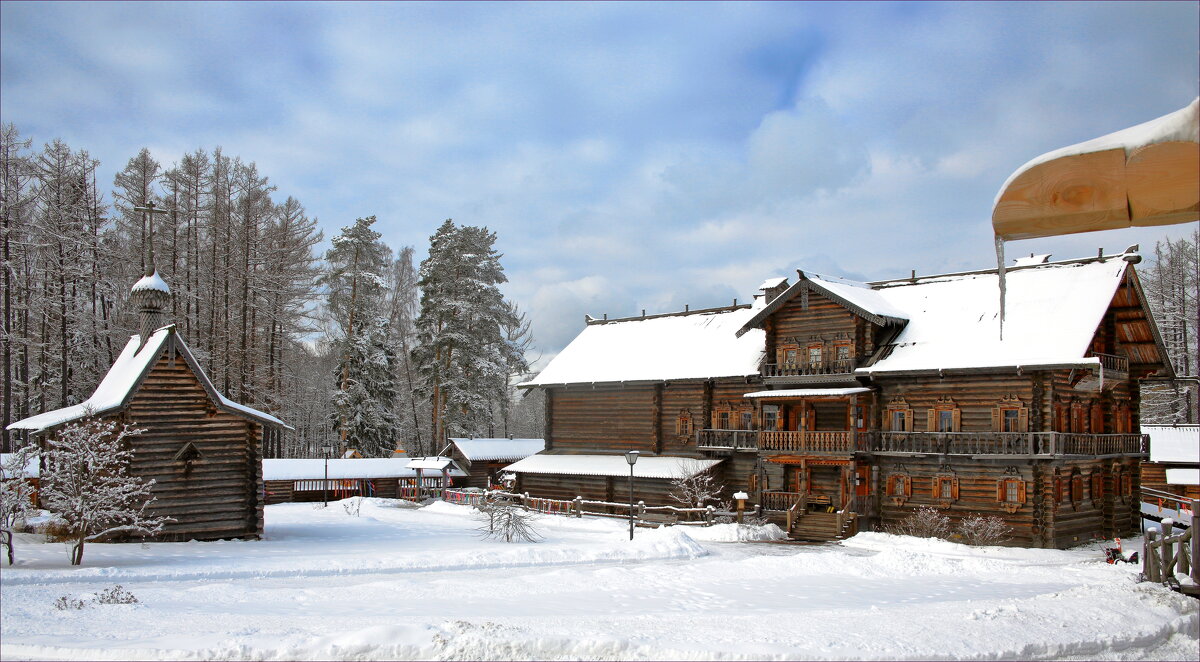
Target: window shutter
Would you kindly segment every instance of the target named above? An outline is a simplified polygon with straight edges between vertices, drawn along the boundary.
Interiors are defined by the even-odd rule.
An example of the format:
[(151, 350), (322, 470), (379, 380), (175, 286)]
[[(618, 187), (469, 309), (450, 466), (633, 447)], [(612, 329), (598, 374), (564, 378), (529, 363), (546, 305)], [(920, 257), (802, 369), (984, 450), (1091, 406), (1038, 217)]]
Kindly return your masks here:
[(1023, 407), (1019, 409), (1018, 418), (1018, 429), (1022, 432), (1029, 432), (1029, 412), (1027, 407)]
[(1001, 480), (997, 481), (997, 502), (1004, 502), (1006, 499), (1007, 486), (1007, 482), (1006, 478)]
[(952, 411), (952, 430), (955, 432), (961, 432), (961, 410), (957, 408)]
[(1002, 431), (1002, 416), (1000, 408), (997, 407), (992, 409), (992, 425), (993, 431), (997, 432)]
[(937, 423), (938, 411), (935, 409), (931, 408), (927, 410), (927, 426), (926, 428), (927, 432), (938, 432), (938, 427)]
[(956, 476), (952, 481), (952, 491), (951, 498), (955, 500), (959, 499), (959, 481)]

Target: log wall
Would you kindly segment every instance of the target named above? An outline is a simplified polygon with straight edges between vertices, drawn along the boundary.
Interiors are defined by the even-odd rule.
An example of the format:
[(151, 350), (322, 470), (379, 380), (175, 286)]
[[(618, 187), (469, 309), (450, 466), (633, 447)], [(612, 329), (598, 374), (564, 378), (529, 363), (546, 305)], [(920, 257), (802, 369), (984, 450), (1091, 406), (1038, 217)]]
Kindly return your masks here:
[[(262, 534), (262, 491), (260, 425), (248, 419), (218, 410), (212, 404), (207, 393), (182, 356), (166, 350), (150, 371), (122, 415), (122, 420), (145, 430), (130, 440), (134, 453), (131, 471), (144, 478), (156, 480), (152, 492), (156, 500), (149, 509), (153, 514), (174, 517), (158, 538), (164, 540), (214, 539), (236, 537), (256, 537)], [(200, 455), (190, 463), (178, 457), (187, 444), (191, 444)]]

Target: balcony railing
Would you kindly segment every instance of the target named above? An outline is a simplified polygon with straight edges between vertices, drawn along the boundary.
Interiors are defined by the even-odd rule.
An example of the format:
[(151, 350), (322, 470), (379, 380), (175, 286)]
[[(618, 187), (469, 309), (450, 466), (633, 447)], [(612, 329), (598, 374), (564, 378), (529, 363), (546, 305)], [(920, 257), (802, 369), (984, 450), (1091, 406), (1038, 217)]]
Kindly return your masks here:
[(856, 367), (852, 359), (825, 361), (817, 363), (773, 364), (775, 363), (764, 364), (761, 372), (764, 377), (781, 377), (847, 374), (853, 372)]
[(1136, 434), (1086, 434), (1047, 432), (1035, 433), (965, 432), (949, 433), (907, 432), (877, 432), (869, 434), (868, 450), (875, 452), (898, 452), (977, 455), (1099, 455), (1144, 453), (1146, 448), (1144, 436)]
[(1099, 359), (1101, 364), (1105, 371), (1115, 372), (1128, 373), (1129, 369), (1129, 363), (1128, 358), (1122, 356), (1098, 353), (1092, 353), (1093, 356)]
[(761, 431), (705, 429), (697, 432), (697, 447), (702, 450), (720, 450), (823, 453), (885, 452), (976, 455), (1104, 455), (1145, 453), (1147, 448), (1145, 436), (1137, 434), (1093, 434), (1046, 432), (1036, 433), (966, 432), (876, 432), (860, 433), (853, 431)]

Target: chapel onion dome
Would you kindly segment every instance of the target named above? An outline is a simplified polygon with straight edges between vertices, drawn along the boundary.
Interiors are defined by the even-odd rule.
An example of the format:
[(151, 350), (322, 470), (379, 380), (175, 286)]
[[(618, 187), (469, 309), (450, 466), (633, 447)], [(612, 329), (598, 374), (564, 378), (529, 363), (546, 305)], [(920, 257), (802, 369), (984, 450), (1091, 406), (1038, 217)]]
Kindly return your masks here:
[(143, 344), (158, 329), (169, 324), (168, 315), (170, 308), (171, 295), (169, 287), (152, 266), (148, 274), (139, 279), (131, 288), (130, 299), (137, 309), (139, 334)]

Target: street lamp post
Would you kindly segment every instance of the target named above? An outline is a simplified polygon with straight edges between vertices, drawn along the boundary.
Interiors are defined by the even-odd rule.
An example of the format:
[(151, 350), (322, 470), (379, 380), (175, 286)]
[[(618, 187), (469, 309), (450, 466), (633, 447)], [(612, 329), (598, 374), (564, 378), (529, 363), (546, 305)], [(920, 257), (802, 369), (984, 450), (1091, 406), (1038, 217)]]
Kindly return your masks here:
[(636, 450), (632, 450), (625, 453), (625, 458), (630, 467), (629, 492), (630, 509), (629, 538), (633, 541), (635, 521), (634, 510), (633, 485), (634, 466), (638, 459), (640, 452)]
[(327, 507), (328, 469), (328, 461), (333, 448), (327, 445), (322, 447), (322, 450), (324, 458), (324, 473), (323, 490), (323, 507)]

